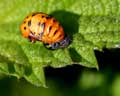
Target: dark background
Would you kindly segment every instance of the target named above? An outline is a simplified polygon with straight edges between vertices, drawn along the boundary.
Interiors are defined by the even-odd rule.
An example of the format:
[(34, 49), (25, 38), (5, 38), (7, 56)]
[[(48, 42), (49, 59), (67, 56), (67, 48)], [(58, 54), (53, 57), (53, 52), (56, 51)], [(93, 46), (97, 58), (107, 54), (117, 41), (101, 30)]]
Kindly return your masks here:
[(31, 84), (22, 78), (19, 80), (14, 77), (10, 77), (2, 75), (0, 77), (0, 96), (120, 96), (120, 91), (119, 93), (120, 87), (120, 70), (119, 66), (120, 62), (120, 49), (104, 49), (103, 52), (95, 51), (96, 56), (98, 61), (99, 66), (99, 70), (98, 70), (94, 68), (88, 68), (78, 65), (67, 66), (63, 68), (57, 68), (47, 67), (45, 68), (45, 72), (46, 80), (48, 88), (37, 87)]

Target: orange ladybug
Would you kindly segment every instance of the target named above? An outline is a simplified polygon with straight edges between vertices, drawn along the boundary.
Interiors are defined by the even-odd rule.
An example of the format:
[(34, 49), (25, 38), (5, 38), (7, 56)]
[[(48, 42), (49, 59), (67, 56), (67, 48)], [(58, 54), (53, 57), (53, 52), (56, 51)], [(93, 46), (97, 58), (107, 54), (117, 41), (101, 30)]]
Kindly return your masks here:
[(43, 43), (47, 48), (54, 49), (63, 48), (69, 45), (71, 40), (70, 39), (68, 36), (66, 36), (62, 27), (57, 20), (53, 17), (47, 14), (39, 12), (40, 13), (33, 13), (27, 16), (24, 20), (20, 27), (23, 37), (27, 38), (32, 42), (39, 41), (43, 42)]

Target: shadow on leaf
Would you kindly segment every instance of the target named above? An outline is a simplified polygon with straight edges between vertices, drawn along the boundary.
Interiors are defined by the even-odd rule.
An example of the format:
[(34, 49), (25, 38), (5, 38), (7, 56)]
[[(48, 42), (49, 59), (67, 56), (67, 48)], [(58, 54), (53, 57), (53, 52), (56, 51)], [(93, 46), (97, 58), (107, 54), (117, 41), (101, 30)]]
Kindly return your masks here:
[(80, 17), (80, 15), (70, 12), (69, 12), (62, 10), (58, 10), (60, 11), (55, 11), (52, 13), (50, 14), (53, 16), (58, 20), (63, 27), (66, 34), (68, 34), (72, 39), (73, 37), (73, 35), (78, 32), (78, 26), (79, 28), (78, 20)]
[[(10, 40), (1, 40), (0, 43), (1, 47), (0, 45), (1, 52), (0, 50), (0, 63), (4, 63), (7, 64), (8, 69), (9, 74), (10, 73), (15, 73), (16, 75), (19, 70), (21, 74), (22, 73), (23, 73), (22, 71), (24, 70), (24, 74), (27, 75), (31, 74), (32, 70), (31, 69), (31, 64), (29, 62), (27, 57), (21, 47), (17, 42)], [(7, 68), (5, 69), (6, 71), (7, 69)], [(5, 66), (4, 64), (3, 66)]]
[(80, 62), (82, 58), (77, 52), (74, 48), (69, 48), (70, 58), (71, 56), (72, 61), (76, 63), (76, 62)]
[[(7, 68), (8, 68), (8, 71), (9, 73), (14, 73), (15, 72), (14, 64), (16, 63), (14, 61), (9, 60), (9, 58), (1, 55), (0, 55), (0, 63), (3, 63), (4, 65), (5, 66), (6, 63), (8, 67), (6, 68), (6, 67), (3, 67), (6, 68), (6, 69), (0, 68), (1, 71), (4, 71), (7, 70)], [(2, 65), (1, 66), (2, 66)]]

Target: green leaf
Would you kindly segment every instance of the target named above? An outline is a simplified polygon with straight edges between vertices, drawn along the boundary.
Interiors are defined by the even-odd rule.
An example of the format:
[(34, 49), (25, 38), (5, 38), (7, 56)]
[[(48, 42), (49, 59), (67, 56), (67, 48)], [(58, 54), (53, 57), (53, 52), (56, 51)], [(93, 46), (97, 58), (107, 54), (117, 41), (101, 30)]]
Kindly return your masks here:
[(33, 72), (30, 74), (28, 74), (24, 76), (26, 80), (27, 80), (31, 83), (37, 86), (41, 86), (46, 87), (45, 78), (44, 74), (44, 70), (42, 66), (41, 65), (37, 63), (37, 64), (34, 63), (32, 68)]
[[(76, 64), (80, 64), (80, 65), (92, 68), (98, 68), (98, 66), (94, 51), (95, 49), (98, 50), (102, 51), (103, 48), (115, 48), (120, 46), (120, 7), (119, 9), (120, 1), (118, 0), (68, 0), (70, 1), (64, 0), (38, 0), (40, 1), (32, 0), (33, 1), (25, 0), (10, 0), (8, 3), (8, 0), (0, 0), (0, 8), (3, 10), (0, 10), (0, 22), (1, 20), (0, 27), (0, 73), (5, 73), (3, 74), (15, 76), (18, 78), (24, 78), (31, 83), (37, 86), (41, 86), (46, 87), (44, 72), (44, 67), (49, 66), (56, 68), (60, 67), (64, 67), (68, 65)], [(20, 30), (19, 27), (24, 17), (31, 13), (32, 12), (43, 12), (54, 16), (60, 23), (63, 26), (65, 33), (69, 35), (72, 41), (70, 45), (66, 48), (65, 49), (51, 50), (46, 49), (43, 45), (42, 42), (31, 43), (27, 40), (21, 36)]]

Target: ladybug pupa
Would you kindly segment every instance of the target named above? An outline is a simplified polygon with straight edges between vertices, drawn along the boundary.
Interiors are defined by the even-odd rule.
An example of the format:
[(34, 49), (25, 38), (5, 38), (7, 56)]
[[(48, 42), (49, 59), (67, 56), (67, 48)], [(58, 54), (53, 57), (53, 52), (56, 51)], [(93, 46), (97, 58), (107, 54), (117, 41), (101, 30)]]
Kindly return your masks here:
[(50, 49), (53, 49), (64, 48), (68, 46), (70, 44), (71, 40), (64, 32), (63, 28), (57, 20), (53, 17), (47, 14), (39, 12), (40, 13), (33, 13), (27, 16), (24, 20), (20, 27), (22, 34), (23, 37), (28, 38), (31, 42), (40, 41), (44, 43), (42, 44), (46, 45), (44, 46)]

